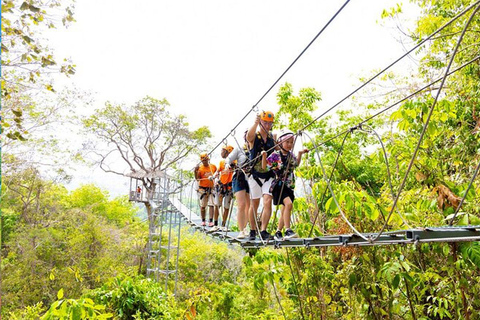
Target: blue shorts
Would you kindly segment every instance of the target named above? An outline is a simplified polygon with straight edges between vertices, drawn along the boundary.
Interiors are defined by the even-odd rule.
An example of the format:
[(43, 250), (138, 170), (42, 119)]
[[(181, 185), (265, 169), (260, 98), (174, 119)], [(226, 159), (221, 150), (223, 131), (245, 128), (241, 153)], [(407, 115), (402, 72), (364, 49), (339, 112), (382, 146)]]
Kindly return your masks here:
[(233, 177), (232, 181), (232, 185), (233, 193), (236, 193), (245, 189), (246, 193), (249, 193), (249, 186), (244, 173), (241, 171), (237, 171)]

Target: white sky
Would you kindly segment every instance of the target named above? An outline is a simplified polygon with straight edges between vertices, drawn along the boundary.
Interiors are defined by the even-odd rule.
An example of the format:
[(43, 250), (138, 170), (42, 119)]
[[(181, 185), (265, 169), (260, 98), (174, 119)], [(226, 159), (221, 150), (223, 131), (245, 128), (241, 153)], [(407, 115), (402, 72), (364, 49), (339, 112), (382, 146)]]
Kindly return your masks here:
[[(70, 57), (77, 66), (77, 73), (72, 79), (76, 86), (95, 93), (95, 107), (99, 108), (107, 101), (130, 104), (148, 95), (157, 98), (165, 98), (171, 103), (173, 112), (186, 114), (193, 130), (205, 124), (215, 134), (215, 146), (259, 99), (313, 38), (345, 1), (300, 0), (296, 1), (277, 0), (251, 1), (216, 0), (212, 1), (177, 0), (173, 1), (157, 0), (82, 0), (76, 3), (75, 18), (77, 22), (67, 29), (59, 29), (46, 35), (57, 57)], [(290, 81), (296, 91), (303, 87), (313, 87), (322, 93), (323, 100), (319, 105), (319, 113), (328, 108), (360, 84), (358, 77), (367, 75), (375, 68), (383, 68), (406, 51), (395, 39), (399, 31), (382, 27), (378, 22), (382, 11), (395, 5), (398, 0), (352, 0), (333, 22), (263, 101), (259, 106), (260, 110), (277, 111), (276, 94), (280, 85)], [(115, 187), (114, 177), (108, 175), (102, 186), (115, 195), (126, 191)], [(238, 136), (250, 125), (254, 118), (253, 113), (240, 126)]]

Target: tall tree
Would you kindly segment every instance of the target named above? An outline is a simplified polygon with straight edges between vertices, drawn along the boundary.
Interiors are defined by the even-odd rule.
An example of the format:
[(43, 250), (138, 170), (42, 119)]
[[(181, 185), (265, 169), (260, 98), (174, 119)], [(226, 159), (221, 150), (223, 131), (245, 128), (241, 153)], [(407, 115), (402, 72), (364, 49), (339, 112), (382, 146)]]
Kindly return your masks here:
[(207, 127), (202, 127), (194, 131), (190, 131), (185, 116), (172, 114), (168, 109), (170, 105), (166, 99), (160, 100), (150, 97), (146, 97), (129, 107), (122, 105), (118, 105), (107, 102), (104, 108), (96, 111), (94, 115), (83, 121), (85, 128), (93, 135), (94, 139), (87, 147), (96, 155), (95, 160), (103, 171), (127, 177), (137, 173), (147, 196), (145, 204), (149, 219), (152, 213), (152, 207), (149, 200), (153, 199), (156, 186), (154, 175), (166, 170), (176, 170), (178, 162), (187, 157), (189, 153), (199, 149), (211, 135)]

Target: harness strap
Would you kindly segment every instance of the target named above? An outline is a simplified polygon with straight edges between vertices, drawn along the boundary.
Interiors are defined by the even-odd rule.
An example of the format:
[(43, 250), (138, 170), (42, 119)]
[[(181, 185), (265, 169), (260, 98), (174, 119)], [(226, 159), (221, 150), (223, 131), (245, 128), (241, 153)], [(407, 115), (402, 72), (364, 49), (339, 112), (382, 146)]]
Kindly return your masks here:
[(255, 181), (257, 182), (260, 187), (264, 186), (263, 185), (263, 183), (261, 182), (259, 177), (253, 174), (252, 176)]
[(205, 187), (199, 186), (199, 189), (202, 189), (206, 191), (200, 196), (200, 200), (202, 200), (206, 195), (210, 195), (211, 191), (211, 188), (207, 187)]

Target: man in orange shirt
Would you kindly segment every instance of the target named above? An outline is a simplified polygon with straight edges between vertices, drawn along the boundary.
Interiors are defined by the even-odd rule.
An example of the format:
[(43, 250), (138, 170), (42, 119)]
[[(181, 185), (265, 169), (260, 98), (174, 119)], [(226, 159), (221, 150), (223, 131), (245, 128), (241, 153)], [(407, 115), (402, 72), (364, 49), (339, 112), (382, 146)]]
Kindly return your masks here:
[(221, 157), (223, 158), (220, 162), (218, 170), (216, 174), (217, 179), (214, 191), (215, 206), (214, 213), (214, 227), (210, 231), (214, 232), (220, 229), (218, 226), (218, 220), (220, 208), (223, 205), (222, 225), (221, 229), (225, 231), (230, 207), (233, 195), (232, 190), (232, 186), (233, 170), (225, 168), (225, 160), (228, 155), (232, 152), (234, 148), (229, 145), (223, 147), (221, 151)]
[(196, 166), (194, 170), (195, 179), (197, 180), (199, 185), (198, 192), (202, 222), (202, 226), (206, 226), (206, 210), (207, 204), (209, 207), (209, 226), (212, 227), (213, 225), (214, 201), (212, 191), (214, 184), (213, 180), (215, 172), (218, 170), (215, 165), (209, 163), (209, 157), (207, 153), (201, 153), (200, 156), (201, 164)]

